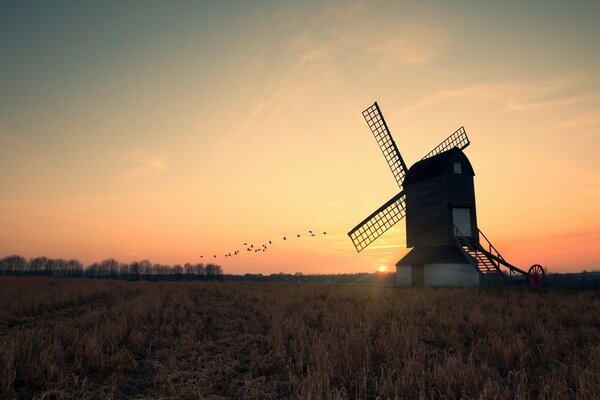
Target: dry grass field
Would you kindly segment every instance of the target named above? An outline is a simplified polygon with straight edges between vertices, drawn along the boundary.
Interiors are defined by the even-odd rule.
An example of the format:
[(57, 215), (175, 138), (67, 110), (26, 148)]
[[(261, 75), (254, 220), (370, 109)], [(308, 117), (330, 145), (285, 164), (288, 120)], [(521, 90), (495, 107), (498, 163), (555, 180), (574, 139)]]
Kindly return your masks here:
[(129, 398), (198, 399), (242, 398), (247, 399), (294, 399), (499, 398), (598, 398), (600, 385), (600, 294), (596, 291), (533, 291), (516, 289), (402, 288), (376, 286), (266, 283), (180, 282), (129, 282), (81, 279), (14, 278), (2, 277), (0, 287), (0, 398), (79, 399)]

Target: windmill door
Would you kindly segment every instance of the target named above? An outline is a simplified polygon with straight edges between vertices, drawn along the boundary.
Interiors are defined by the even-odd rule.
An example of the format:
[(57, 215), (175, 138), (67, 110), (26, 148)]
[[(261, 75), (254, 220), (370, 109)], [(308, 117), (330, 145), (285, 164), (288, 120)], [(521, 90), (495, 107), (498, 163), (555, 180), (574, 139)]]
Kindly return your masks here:
[(453, 208), (452, 212), (454, 227), (454, 236), (460, 236), (471, 237), (471, 221), (470, 208)]

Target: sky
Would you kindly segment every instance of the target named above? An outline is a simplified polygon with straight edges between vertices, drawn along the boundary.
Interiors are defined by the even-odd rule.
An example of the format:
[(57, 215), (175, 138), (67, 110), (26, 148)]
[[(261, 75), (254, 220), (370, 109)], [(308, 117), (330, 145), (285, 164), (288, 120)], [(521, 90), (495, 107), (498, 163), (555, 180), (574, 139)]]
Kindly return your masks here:
[[(553, 272), (600, 269), (600, 29), (598, 1), (461, 1), (191, 2), (113, 1), (89, 2), (67, 1), (1, 1), (0, 13), (0, 254), (78, 258), (85, 264), (111, 257), (124, 262), (145, 259), (160, 263), (215, 261), (228, 273), (315, 273), (370, 272), (382, 266), (390, 268), (407, 252), (403, 220), (358, 255), (346, 232), (399, 191), (396, 183), (360, 112), (377, 100), (402, 155), (409, 167), (463, 124), (472, 142), (465, 152), (474, 167), (479, 227), (510, 262), (525, 269), (537, 262)], [(267, 253), (244, 252), (244, 241), (258, 246), (273, 241)], [(242, 249), (240, 256), (223, 258), (223, 254)]]

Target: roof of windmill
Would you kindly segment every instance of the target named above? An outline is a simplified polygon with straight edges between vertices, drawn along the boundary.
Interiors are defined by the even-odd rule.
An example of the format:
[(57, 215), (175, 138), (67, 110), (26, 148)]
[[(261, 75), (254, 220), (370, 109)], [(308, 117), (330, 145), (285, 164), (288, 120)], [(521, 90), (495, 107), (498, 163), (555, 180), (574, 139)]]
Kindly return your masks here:
[(442, 175), (447, 170), (447, 166), (449, 162), (459, 159), (464, 160), (467, 168), (463, 168), (463, 172), (469, 170), (474, 177), (475, 174), (473, 168), (463, 151), (456, 147), (423, 160), (417, 162), (409, 168), (402, 186), (405, 186), (417, 182), (433, 178)]
[(456, 245), (447, 245), (445, 246), (422, 246), (413, 248), (400, 260), (396, 264), (396, 266), (402, 265), (440, 263), (469, 263), (469, 261)]

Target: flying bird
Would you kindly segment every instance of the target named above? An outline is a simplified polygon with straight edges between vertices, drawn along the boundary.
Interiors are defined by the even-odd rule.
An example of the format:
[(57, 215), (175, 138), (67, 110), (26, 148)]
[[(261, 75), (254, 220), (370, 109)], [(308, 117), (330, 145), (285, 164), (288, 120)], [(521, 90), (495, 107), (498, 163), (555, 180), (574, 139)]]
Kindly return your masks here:
[(324, 232), (323, 231), (323, 235), (326, 235), (328, 233)]
[(268, 243), (271, 244), (272, 244), (271, 240), (270, 239)]
[(297, 237), (300, 238), (300, 234), (297, 234)]
[(286, 239), (287, 241), (286, 237), (283, 237), (284, 242)]

